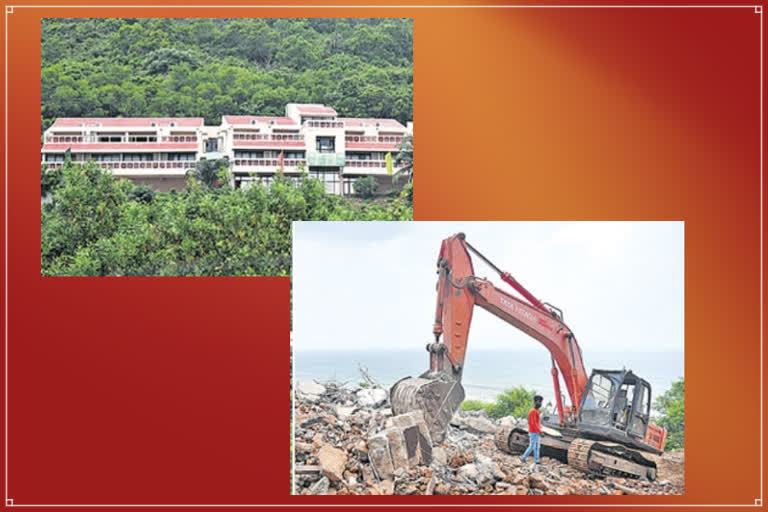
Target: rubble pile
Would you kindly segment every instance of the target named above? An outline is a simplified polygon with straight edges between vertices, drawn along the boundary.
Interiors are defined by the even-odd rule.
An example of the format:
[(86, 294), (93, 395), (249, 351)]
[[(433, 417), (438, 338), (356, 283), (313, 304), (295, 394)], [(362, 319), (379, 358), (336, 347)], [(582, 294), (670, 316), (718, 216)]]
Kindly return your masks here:
[[(296, 391), (294, 459), (295, 490), (296, 494), (441, 494), (445, 495), (474, 494), (683, 494), (683, 453), (679, 452), (658, 457), (658, 479), (654, 482), (588, 475), (557, 460), (543, 457), (541, 464), (534, 468), (530, 457), (526, 463), (520, 462), (519, 456), (501, 452), (494, 444), (494, 433), (499, 423), (487, 417), (484, 411), (460, 412), (453, 417), (444, 442), (433, 446), (420, 411), (393, 417), (386, 390), (374, 387), (353, 388), (336, 383), (299, 382)], [(525, 421), (505, 418), (501, 421), (518, 421), (518, 426), (525, 428)]]

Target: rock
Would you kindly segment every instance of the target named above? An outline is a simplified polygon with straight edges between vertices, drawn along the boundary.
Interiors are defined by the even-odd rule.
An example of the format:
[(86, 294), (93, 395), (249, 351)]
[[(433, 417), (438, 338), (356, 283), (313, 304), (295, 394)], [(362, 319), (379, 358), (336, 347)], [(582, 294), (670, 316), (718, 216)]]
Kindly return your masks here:
[(343, 478), (343, 474), (347, 461), (347, 457), (346, 453), (329, 445), (325, 444), (320, 449), (317, 456), (320, 464), (323, 470), (323, 475), (327, 477), (334, 482), (340, 482)]
[(450, 494), (450, 488), (445, 484), (441, 482), (441, 483), (436, 484), (434, 490), (434, 494), (439, 495), (446, 495)]
[(397, 471), (397, 469), (409, 467), (409, 459), (402, 431), (399, 429), (393, 427), (388, 429), (383, 432), (389, 441), (389, 445), (393, 466)]
[(489, 457), (478, 454), (475, 459), (475, 465), (477, 466), (478, 470), (483, 476), (483, 482), (486, 482), (490, 480), (502, 480), (505, 476), (505, 475), (496, 462), (495, 462)]
[(327, 477), (323, 476), (322, 478), (310, 486), (309, 490), (311, 495), (325, 495), (329, 492), (330, 482)]
[(447, 456), (444, 448), (440, 447), (432, 447), (432, 466), (438, 467), (447, 465)]
[(479, 474), (477, 467), (474, 463), (470, 463), (462, 466), (458, 469), (457, 474), (458, 477), (466, 479), (475, 482)]
[(310, 453), (314, 450), (312, 444), (304, 442), (297, 441), (294, 443), (295, 451), (298, 452), (303, 452)]
[(538, 489), (544, 491), (546, 491), (550, 488), (546, 481), (544, 476), (538, 473), (533, 473), (528, 476), (528, 482), (530, 488)]
[(451, 467), (456, 468), (469, 463), (472, 462), (472, 457), (464, 453), (453, 453), (449, 458), (448, 462)]
[(297, 394), (316, 399), (326, 391), (326, 387), (316, 382), (312, 381), (299, 381), (296, 386), (296, 390)]
[(386, 435), (381, 433), (370, 437), (367, 442), (368, 450), (368, 454), (371, 464), (379, 479), (383, 480), (392, 478), (394, 471), (394, 467), (389, 447), (389, 441)]
[(357, 456), (360, 460), (364, 462), (368, 461), (368, 444), (364, 440), (360, 440), (355, 447), (355, 451)]
[(301, 428), (307, 428), (324, 420), (323, 416), (318, 414), (319, 415), (315, 415), (305, 418), (301, 419), (299, 424)]
[(370, 465), (364, 465), (361, 470), (362, 474), (362, 481), (367, 484), (374, 483), (376, 479), (373, 470)]
[[(420, 411), (394, 416), (390, 407), (380, 406), (387, 401), (382, 390), (360, 394), (361, 398), (379, 406), (362, 406), (355, 390), (330, 382), (322, 384), (326, 390), (315, 401), (303, 398), (304, 394), (295, 392), (294, 482), (296, 494), (358, 495), (373, 494), (432, 494), (436, 495), (483, 494), (633, 494), (684, 494), (683, 459), (659, 463), (658, 482), (648, 482), (614, 477), (594, 478), (556, 459), (544, 457), (537, 471), (531, 471), (531, 459), (524, 464), (519, 461), (520, 454), (508, 454), (495, 448), (493, 433), (484, 433), (489, 423), (498, 425), (500, 421), (488, 419), (483, 413), (461, 413), (456, 415), (444, 441), (434, 447)], [(509, 417), (501, 419), (501, 423), (520, 423)], [(399, 468), (392, 462), (393, 445)]]
[(429, 495), (435, 494), (434, 493), (434, 492), (437, 481), (436, 475), (433, 474), (428, 483), (424, 494)]
[(359, 405), (365, 407), (371, 407), (375, 408), (383, 405), (387, 402), (388, 395), (387, 391), (379, 388), (366, 388), (358, 391), (356, 395), (357, 399)]
[(341, 420), (345, 420), (349, 418), (355, 410), (357, 408), (353, 406), (348, 406), (336, 405), (335, 409), (335, 413), (337, 417)]
[(476, 434), (492, 434), (496, 432), (496, 427), (492, 421), (483, 417), (461, 417), (460, 415), (457, 426), (461, 429)]
[(381, 494), (386, 495), (392, 495), (394, 492), (394, 481), (386, 479), (388, 480), (383, 480), (377, 484), (378, 489), (380, 490)]

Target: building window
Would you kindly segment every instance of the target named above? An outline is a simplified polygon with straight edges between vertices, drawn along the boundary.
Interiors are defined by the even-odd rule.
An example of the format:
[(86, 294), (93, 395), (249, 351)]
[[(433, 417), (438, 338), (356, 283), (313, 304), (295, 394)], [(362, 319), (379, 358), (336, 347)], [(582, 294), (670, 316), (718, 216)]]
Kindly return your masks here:
[(167, 153), (167, 160), (172, 161), (191, 161), (195, 160), (195, 153)]
[(123, 161), (129, 162), (142, 161), (153, 161), (153, 154), (149, 153), (123, 153)]
[(122, 136), (118, 135), (99, 135), (98, 140), (99, 142), (103, 143), (118, 142), (122, 142)]
[(45, 161), (48, 162), (64, 162), (65, 158), (64, 159), (64, 154), (52, 154), (48, 153), (50, 154), (45, 154)]
[(265, 158), (264, 151), (247, 151), (235, 150), (234, 155), (235, 159), (260, 159)]
[(324, 136), (322, 137), (316, 137), (316, 150), (319, 152), (335, 152), (335, 137), (331, 136)]
[(135, 135), (128, 135), (128, 142), (138, 143), (157, 142), (157, 138), (155, 135), (143, 134), (139, 134)]
[(318, 171), (314, 171), (310, 170), (308, 177), (318, 179), (324, 183), (326, 192), (336, 194), (340, 194), (340, 184), (339, 175), (337, 171), (328, 172)]
[(349, 160), (371, 160), (372, 158), (372, 153), (358, 153), (348, 152), (346, 155), (346, 159)]
[(346, 195), (352, 195), (354, 192), (353, 188), (353, 184), (354, 178), (348, 177), (344, 177), (343, 180), (343, 194)]
[(113, 154), (93, 154), (92, 157), (95, 161), (100, 162), (120, 161), (120, 153), (115, 153)]

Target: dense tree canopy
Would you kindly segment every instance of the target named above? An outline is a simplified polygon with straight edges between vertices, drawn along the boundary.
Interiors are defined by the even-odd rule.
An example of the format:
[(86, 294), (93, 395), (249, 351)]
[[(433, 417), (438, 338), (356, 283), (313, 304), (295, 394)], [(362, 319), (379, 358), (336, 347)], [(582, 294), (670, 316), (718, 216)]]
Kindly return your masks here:
[(286, 102), (324, 103), (335, 108), (341, 117), (373, 117), (394, 118), (404, 123), (413, 119), (413, 84), (412, 19), (171, 19), (143, 18), (139, 19), (44, 19), (42, 23), (42, 130), (46, 129), (56, 117), (107, 116), (203, 116), (208, 124), (218, 124), (223, 114), (283, 115)]
[(117, 179), (91, 162), (83, 166), (67, 163), (62, 168), (43, 172), (41, 193), (45, 194), (41, 215), (41, 270), (43, 275), (251, 275), (284, 276), (291, 274), (291, 221), (299, 220), (412, 220), (412, 208), (405, 193), (382, 204), (360, 204), (325, 192), (324, 185), (318, 180), (305, 177), (297, 184), (286, 178), (277, 178), (269, 187), (254, 185), (246, 189), (206, 186), (190, 176), (187, 186), (180, 192), (157, 193), (145, 186), (135, 186), (129, 180)]
[(663, 394), (656, 398), (654, 408), (661, 414), (657, 421), (659, 425), (667, 429), (667, 440), (665, 449), (668, 451), (682, 449), (684, 448), (684, 429), (685, 423), (684, 419), (685, 415), (684, 410), (684, 379), (681, 378), (672, 384), (672, 387)]

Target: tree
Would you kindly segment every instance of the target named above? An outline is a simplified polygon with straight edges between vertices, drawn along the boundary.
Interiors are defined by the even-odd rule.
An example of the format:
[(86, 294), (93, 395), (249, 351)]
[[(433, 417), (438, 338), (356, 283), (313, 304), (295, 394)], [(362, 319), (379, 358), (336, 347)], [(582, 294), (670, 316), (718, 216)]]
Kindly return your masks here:
[(229, 161), (224, 159), (217, 159), (215, 160), (201, 160), (195, 163), (193, 168), (189, 169), (187, 172), (187, 176), (192, 176), (200, 182), (209, 187), (217, 187), (222, 185), (222, 170), (226, 170), (229, 165)]
[(398, 170), (394, 175), (395, 180), (402, 176), (406, 176), (410, 182), (413, 178), (413, 136), (408, 134), (398, 145), (398, 152), (394, 160), (395, 164), (398, 168)]
[(498, 395), (495, 403), (484, 402), (477, 400), (465, 400), (462, 404), (461, 408), (468, 411), (479, 410), (485, 410), (489, 417), (497, 419), (507, 416), (512, 416), (518, 418), (526, 418), (529, 411), (533, 404), (533, 399), (536, 393), (521, 386), (508, 389)]
[(667, 429), (667, 433), (666, 450), (675, 450), (684, 448), (684, 379), (681, 378), (672, 384), (672, 387), (662, 395), (658, 396), (654, 402), (654, 409), (660, 413), (657, 424)]
[(355, 193), (359, 196), (363, 198), (372, 198), (375, 194), (378, 184), (373, 176), (366, 176), (364, 177), (360, 177), (355, 180), (353, 185)]
[(55, 117), (114, 116), (203, 116), (207, 124), (216, 124), (221, 113), (240, 114), (282, 115), (287, 102), (323, 103), (334, 107), (341, 117), (392, 117), (404, 123), (413, 119), (412, 21), (397, 19), (236, 19), (46, 19), (41, 23), (41, 129), (45, 129)]
[[(49, 200), (41, 201), (41, 271), (43, 275), (104, 276), (152, 275), (249, 276), (288, 276), (291, 270), (291, 223), (298, 220), (413, 220), (413, 208), (403, 200), (392, 199), (383, 204), (358, 204), (348, 199), (326, 193), (323, 183), (304, 174), (295, 184), (290, 178), (277, 176), (269, 187), (257, 184), (247, 188), (236, 189), (228, 187), (212, 188), (193, 180), (180, 192), (156, 192), (122, 179), (117, 179), (94, 163), (80, 165), (68, 162), (51, 174)], [(218, 179), (222, 181), (224, 168), (220, 168)]]
[(529, 390), (521, 386), (506, 390), (497, 396), (496, 402), (489, 412), (489, 416), (493, 418), (500, 418), (506, 416), (513, 416), (517, 418), (525, 418), (533, 404), (533, 399), (536, 394), (535, 391)]

